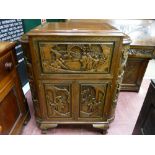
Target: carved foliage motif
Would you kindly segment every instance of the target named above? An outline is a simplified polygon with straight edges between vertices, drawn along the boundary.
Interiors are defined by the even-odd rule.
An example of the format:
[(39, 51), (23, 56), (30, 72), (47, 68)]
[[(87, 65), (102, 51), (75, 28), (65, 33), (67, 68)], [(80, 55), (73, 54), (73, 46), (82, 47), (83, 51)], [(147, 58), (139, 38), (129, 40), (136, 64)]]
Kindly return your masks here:
[(129, 55), (134, 55), (147, 57), (152, 58), (153, 56), (153, 54), (154, 50), (152, 49), (132, 49), (132, 48), (128, 50)]
[(103, 109), (106, 91), (106, 84), (102, 85), (104, 84), (92, 84), (90, 85), (82, 84), (81, 87), (80, 108), (80, 115), (81, 119), (83, 116), (83, 118), (88, 117), (102, 117), (103, 111)]
[(68, 85), (63, 85), (63, 83), (60, 87), (60, 85), (53, 85), (49, 84), (47, 85), (47, 84), (45, 85), (46, 99), (48, 109), (48, 113), (50, 117), (70, 117), (71, 113), (70, 112), (70, 86)]
[(129, 45), (123, 45), (122, 50), (122, 54), (120, 64), (119, 74), (116, 82), (116, 86), (115, 91), (113, 97), (112, 111), (111, 114), (113, 114), (115, 110), (117, 101), (118, 100), (118, 96), (120, 91), (122, 81), (124, 73), (124, 71), (125, 69), (128, 56), (128, 51), (130, 47)]
[(113, 47), (113, 43), (101, 44), (57, 44), (49, 43), (51, 44), (45, 43), (41, 43), (39, 44), (40, 48), (40, 53), (42, 61), (41, 60), (43, 72), (72, 72), (70, 73), (78, 72), (82, 73), (89, 72), (101, 72), (108, 73), (110, 69), (112, 54)]

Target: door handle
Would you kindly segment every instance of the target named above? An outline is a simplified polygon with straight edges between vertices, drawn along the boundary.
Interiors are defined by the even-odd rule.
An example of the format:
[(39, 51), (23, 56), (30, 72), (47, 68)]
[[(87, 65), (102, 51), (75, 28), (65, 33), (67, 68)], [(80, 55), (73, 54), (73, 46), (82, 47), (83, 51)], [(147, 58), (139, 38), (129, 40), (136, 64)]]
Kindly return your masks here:
[(7, 71), (11, 71), (11, 70), (13, 66), (12, 62), (6, 62), (5, 64), (5, 68)]

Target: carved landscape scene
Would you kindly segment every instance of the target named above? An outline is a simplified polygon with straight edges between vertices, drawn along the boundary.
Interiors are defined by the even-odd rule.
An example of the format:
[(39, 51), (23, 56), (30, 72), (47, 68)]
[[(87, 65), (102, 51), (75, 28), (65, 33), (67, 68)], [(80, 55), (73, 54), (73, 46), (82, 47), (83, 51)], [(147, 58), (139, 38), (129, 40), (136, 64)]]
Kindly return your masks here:
[(72, 73), (90, 73), (95, 73), (99, 72), (104, 73), (108, 73), (110, 69), (113, 50), (113, 43), (99, 44), (62, 44), (44, 43), (40, 43), (39, 46), (40, 50), (40, 54), (42, 61), (41, 60), (42, 71), (45, 73), (63, 72)]

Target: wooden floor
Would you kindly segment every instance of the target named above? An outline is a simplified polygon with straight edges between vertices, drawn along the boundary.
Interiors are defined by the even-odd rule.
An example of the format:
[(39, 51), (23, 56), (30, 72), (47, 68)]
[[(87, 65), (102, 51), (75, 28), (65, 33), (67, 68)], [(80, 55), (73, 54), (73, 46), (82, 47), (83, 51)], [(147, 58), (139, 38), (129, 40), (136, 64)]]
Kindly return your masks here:
[[(118, 102), (116, 110), (115, 120), (111, 123), (107, 135), (131, 135), (134, 127), (144, 99), (149, 86), (150, 80), (144, 79), (141, 86), (139, 93), (131, 92), (121, 92), (119, 95)], [(94, 129), (91, 125), (59, 125), (58, 127), (47, 131), (47, 134), (52, 135), (101, 135), (102, 133), (98, 130)], [(31, 115), (31, 119), (28, 123), (24, 128), (22, 134), (25, 135), (39, 135), (42, 133), (41, 132), (36, 125), (33, 107), (30, 90), (26, 95), (29, 104)]]

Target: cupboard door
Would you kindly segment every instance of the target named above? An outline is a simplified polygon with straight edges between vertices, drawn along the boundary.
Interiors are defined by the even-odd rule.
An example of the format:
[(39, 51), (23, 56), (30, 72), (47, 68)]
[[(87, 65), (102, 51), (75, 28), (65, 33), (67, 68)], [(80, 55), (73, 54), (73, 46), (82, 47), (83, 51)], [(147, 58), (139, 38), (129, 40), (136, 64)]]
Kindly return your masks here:
[(97, 120), (101, 120), (105, 119), (105, 112), (104, 114), (105, 108), (106, 100), (108, 96), (108, 91), (110, 83), (106, 82), (92, 82), (94, 83), (87, 81), (89, 82), (80, 82), (79, 87), (79, 119), (83, 120), (86, 119)]
[(10, 134), (13, 130), (15, 127), (18, 120), (20, 119), (21, 115), (19, 104), (18, 98), (17, 95), (17, 91), (15, 85), (10, 85), (10, 87), (5, 89), (4, 92), (6, 92), (3, 97), (1, 95), (0, 104), (0, 122), (1, 130), (1, 134)]
[(43, 81), (42, 81), (44, 88), (44, 97), (46, 104), (47, 105), (41, 105), (45, 107), (43, 107), (46, 111), (46, 115), (48, 120), (59, 121), (64, 121), (68, 122), (73, 120), (76, 121), (81, 120), (82, 122), (86, 120), (97, 121), (101, 121), (106, 120), (106, 108), (105, 108), (108, 103), (108, 99), (110, 96), (110, 89), (111, 81), (92, 81), (78, 80), (68, 81), (70, 80), (62, 81), (57, 80), (51, 81), (52, 80), (46, 81), (47, 80)]
[(51, 83), (44, 83), (44, 87), (45, 97), (46, 102), (47, 114), (48, 118), (54, 119), (58, 119), (60, 120), (64, 118), (71, 118), (72, 116), (72, 84), (70, 83), (65, 83), (67, 82), (61, 83), (53, 83), (49, 82)]

